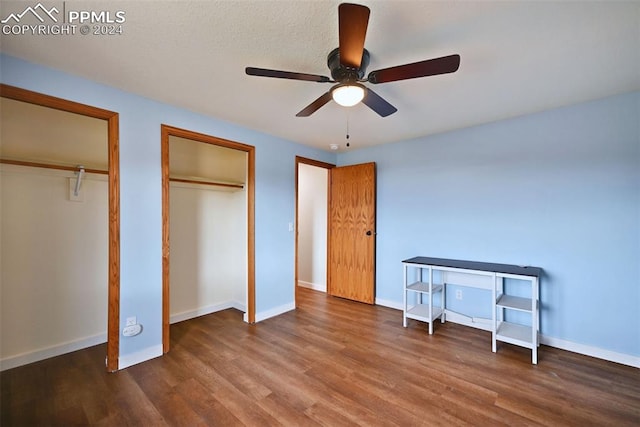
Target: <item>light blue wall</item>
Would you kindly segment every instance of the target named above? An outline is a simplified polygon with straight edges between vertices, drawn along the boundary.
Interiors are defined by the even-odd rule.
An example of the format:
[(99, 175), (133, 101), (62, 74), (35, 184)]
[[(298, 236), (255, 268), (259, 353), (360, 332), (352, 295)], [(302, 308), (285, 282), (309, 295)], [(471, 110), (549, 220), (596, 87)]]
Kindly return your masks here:
[(417, 255), (538, 266), (546, 270), (541, 285), (541, 332), (547, 336), (630, 355), (640, 356), (640, 91), (596, 101), (424, 138), (343, 153), (338, 156), (338, 165), (375, 161), (377, 165), (377, 298), (402, 303), (402, 277), (401, 260)]
[(294, 179), (296, 155), (334, 163), (336, 154), (313, 149), (215, 119), (170, 106), (8, 56), (2, 55), (0, 59), (0, 78), (3, 83), (117, 112), (119, 113), (120, 133), (121, 215), (121, 325), (128, 316), (136, 315), (139, 322), (144, 325), (144, 332), (138, 337), (120, 339), (120, 358), (161, 345), (161, 229), (161, 192), (160, 125), (166, 124), (255, 146), (256, 150), (255, 186), (256, 242), (256, 311), (260, 313), (291, 304), (294, 298), (294, 233), (288, 231), (288, 223), (294, 221)]

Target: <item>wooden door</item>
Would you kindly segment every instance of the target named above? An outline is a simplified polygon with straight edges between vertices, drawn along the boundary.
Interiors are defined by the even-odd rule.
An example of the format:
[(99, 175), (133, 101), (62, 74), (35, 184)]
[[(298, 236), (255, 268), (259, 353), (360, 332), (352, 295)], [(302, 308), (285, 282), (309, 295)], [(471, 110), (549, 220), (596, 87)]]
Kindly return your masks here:
[(331, 169), (329, 228), (329, 250), (328, 293), (332, 295), (370, 304), (374, 304), (375, 290), (375, 199), (376, 192), (375, 183), (375, 163), (362, 164), (335, 168)]

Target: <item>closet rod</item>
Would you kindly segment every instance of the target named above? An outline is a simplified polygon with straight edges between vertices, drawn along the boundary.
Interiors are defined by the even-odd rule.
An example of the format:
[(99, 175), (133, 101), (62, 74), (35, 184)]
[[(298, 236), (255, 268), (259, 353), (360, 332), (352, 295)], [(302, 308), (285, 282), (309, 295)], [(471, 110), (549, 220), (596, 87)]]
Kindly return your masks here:
[[(0, 163), (16, 165), (21, 166), (43, 168), (49, 169), (64, 170), (69, 171), (78, 172), (79, 168), (76, 166), (71, 166), (51, 164), (17, 160), (3, 159), (0, 158)], [(84, 172), (88, 173), (101, 174), (108, 175), (108, 171), (98, 169), (84, 168)]]
[[(33, 167), (62, 170), (77, 172), (79, 167), (34, 162), (17, 160), (5, 159), (0, 158), (0, 163), (9, 164), (20, 166)], [(210, 182), (206, 181), (177, 178), (170, 178), (170, 181), (176, 182), (205, 185), (209, 185), (222, 187), (243, 189), (245, 185), (239, 184), (234, 184)], [(84, 168), (86, 173), (91, 173), (108, 175), (108, 171), (98, 169)]]
[(204, 181), (188, 179), (178, 178), (170, 178), (170, 182), (176, 182), (196, 184), (218, 186), (222, 187), (233, 188), (243, 189), (245, 185), (241, 184), (236, 184), (220, 183)]

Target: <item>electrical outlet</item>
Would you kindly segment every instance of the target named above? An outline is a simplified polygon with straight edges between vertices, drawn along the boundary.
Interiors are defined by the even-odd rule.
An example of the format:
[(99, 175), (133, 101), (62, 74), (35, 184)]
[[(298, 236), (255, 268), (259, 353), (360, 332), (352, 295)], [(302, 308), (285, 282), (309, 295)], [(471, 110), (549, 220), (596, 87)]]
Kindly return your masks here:
[(137, 324), (137, 320), (136, 316), (134, 316), (126, 318), (126, 326), (133, 326)]
[(455, 296), (456, 300), (462, 300), (463, 298), (463, 294), (462, 290), (456, 290), (456, 292)]
[(123, 329), (123, 336), (128, 337), (132, 337), (137, 335), (141, 333), (142, 331), (142, 325), (137, 324), (135, 325), (128, 326)]

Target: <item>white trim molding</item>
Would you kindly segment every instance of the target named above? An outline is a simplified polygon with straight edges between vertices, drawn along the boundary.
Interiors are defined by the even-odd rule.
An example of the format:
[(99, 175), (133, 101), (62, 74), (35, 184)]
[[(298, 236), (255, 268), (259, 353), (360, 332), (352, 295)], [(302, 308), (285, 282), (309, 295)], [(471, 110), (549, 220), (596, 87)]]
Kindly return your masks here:
[(321, 284), (317, 284), (300, 280), (298, 280), (298, 286), (326, 293), (326, 286)]
[(377, 298), (375, 300), (375, 304), (378, 305), (398, 310), (402, 311), (403, 309), (402, 303), (399, 303), (394, 301)]
[(107, 342), (107, 335), (105, 333), (59, 344), (45, 348), (8, 357), (0, 360), (0, 371), (6, 370), (54, 357), (86, 348), (105, 343)]
[(621, 353), (586, 345), (564, 340), (552, 337), (541, 335), (540, 340), (541, 344), (547, 345), (553, 347), (605, 360), (630, 366), (640, 368), (640, 357)]
[(232, 308), (236, 309), (242, 312), (246, 312), (245, 306), (241, 303), (236, 301), (227, 301), (222, 303), (221, 303), (204, 307), (201, 307), (194, 310), (185, 311), (180, 313), (172, 314), (170, 317), (170, 324), (173, 324), (179, 322), (214, 313), (220, 311)]
[[(283, 314), (289, 311), (295, 310), (295, 302), (290, 302), (292, 303), (285, 304), (266, 311), (260, 312), (255, 313), (255, 321), (256, 323), (267, 319), (273, 317)], [(244, 316), (244, 321), (248, 323), (248, 317), (246, 312)]]
[(162, 356), (163, 352), (163, 348), (162, 344), (160, 344), (123, 356), (119, 357), (118, 371), (129, 367), (152, 359), (158, 357)]

